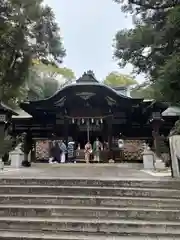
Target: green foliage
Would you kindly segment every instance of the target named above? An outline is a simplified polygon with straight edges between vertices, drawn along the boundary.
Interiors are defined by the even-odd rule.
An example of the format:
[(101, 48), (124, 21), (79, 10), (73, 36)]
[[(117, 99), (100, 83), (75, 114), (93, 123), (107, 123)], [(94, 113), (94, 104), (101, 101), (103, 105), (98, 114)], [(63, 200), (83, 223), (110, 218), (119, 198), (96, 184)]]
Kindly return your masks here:
[(62, 44), (61, 38), (59, 34), (59, 28), (56, 22), (52, 10), (47, 6), (42, 5), (43, 0), (0, 0), (0, 49), (1, 53), (0, 58), (0, 99), (4, 101), (9, 101), (10, 99), (16, 98), (20, 90), (19, 89), (24, 83), (27, 77), (30, 66), (33, 58), (48, 62), (51, 58), (51, 62), (55, 64), (61, 62), (65, 54)]
[(71, 69), (64, 67), (60, 67), (55, 64), (51, 63), (43, 63), (40, 61), (36, 59), (34, 60), (33, 61), (33, 67), (36, 71), (37, 72), (41, 72), (41, 73), (46, 75), (47, 73), (48, 75), (48, 76), (52, 77), (56, 77), (56, 76), (60, 75), (66, 79), (68, 80), (69, 79), (74, 79), (75, 77), (74, 73)]
[(148, 83), (142, 83), (144, 84), (140, 84), (135, 87), (131, 90), (131, 97), (136, 98), (142, 98), (147, 99), (151, 100), (149, 99), (154, 99), (155, 95), (155, 91), (152, 84)]
[(174, 125), (174, 126), (171, 131), (170, 134), (170, 136), (176, 135), (180, 135), (180, 120), (177, 120)]
[(30, 69), (29, 71), (29, 75), (26, 82), (26, 93), (26, 97), (30, 100), (37, 100), (47, 98), (53, 95), (60, 87), (61, 82), (64, 81), (72, 80), (76, 77), (75, 76), (72, 70), (67, 68), (61, 68), (50, 64), (46, 65), (38, 61), (33, 61), (33, 65)]
[(119, 72), (111, 72), (105, 79), (103, 83), (107, 85), (114, 86), (128, 86), (132, 85), (137, 84), (136, 80), (131, 77), (131, 76), (118, 73)]
[(119, 1), (114, 1), (120, 3), (123, 11), (132, 14), (134, 22), (134, 28), (129, 30), (125, 29), (118, 32), (115, 37), (114, 49), (115, 48), (114, 54), (120, 66), (122, 67), (129, 63), (130, 63), (134, 66), (134, 70), (138, 73), (145, 73), (149, 79), (153, 82), (154, 89), (158, 90), (158, 96), (169, 102), (179, 104), (180, 102), (180, 95), (178, 94), (180, 90), (179, 78), (180, 60), (180, 6), (179, 1), (175, 0), (170, 1), (154, 0), (143, 1), (139, 0), (129, 0), (127, 5), (127, 1)]
[(156, 88), (158, 88), (160, 93), (164, 94), (165, 98), (167, 96), (171, 103), (178, 105), (180, 104), (180, 94), (179, 96), (180, 90), (180, 55), (178, 54), (179, 55), (174, 54), (169, 57), (166, 62), (160, 70), (159, 72), (160, 74), (157, 82), (156, 83)]

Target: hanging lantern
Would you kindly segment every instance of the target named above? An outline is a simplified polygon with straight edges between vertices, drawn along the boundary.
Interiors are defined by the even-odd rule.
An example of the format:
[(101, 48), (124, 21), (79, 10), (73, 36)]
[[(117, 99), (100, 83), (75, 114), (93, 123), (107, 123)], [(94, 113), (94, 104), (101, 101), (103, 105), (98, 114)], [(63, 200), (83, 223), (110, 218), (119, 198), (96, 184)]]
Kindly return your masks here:
[(73, 117), (72, 120), (73, 125), (75, 122)]
[(92, 117), (91, 121), (92, 125), (94, 123), (94, 119)]
[(100, 119), (100, 123), (103, 124), (103, 119)]
[(82, 119), (82, 124), (84, 124), (84, 119)]

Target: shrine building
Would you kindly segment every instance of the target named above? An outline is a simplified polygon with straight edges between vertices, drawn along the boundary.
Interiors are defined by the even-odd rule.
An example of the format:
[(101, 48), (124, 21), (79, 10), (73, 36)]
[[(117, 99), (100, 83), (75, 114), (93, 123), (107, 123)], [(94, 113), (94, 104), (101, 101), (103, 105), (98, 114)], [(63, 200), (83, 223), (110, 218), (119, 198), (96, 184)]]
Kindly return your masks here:
[(75, 83), (71, 83), (61, 88), (52, 96), (46, 99), (37, 101), (27, 101), (20, 104), (21, 109), (25, 112), (24, 116), (20, 115), (13, 118), (13, 133), (17, 135), (27, 132), (27, 139), (32, 143), (32, 139), (62, 139), (67, 143), (69, 139), (73, 139), (76, 143), (80, 143), (82, 149), (87, 141), (93, 142), (98, 137), (101, 142), (107, 141), (111, 151), (117, 148), (117, 140), (120, 134), (126, 140), (143, 140), (155, 143), (157, 136), (162, 135), (167, 136), (178, 117), (174, 116), (163, 118), (162, 114), (168, 107), (167, 103), (159, 102), (152, 100), (148, 100), (131, 98), (126, 87), (110, 87), (97, 81), (93, 73), (89, 71), (81, 76)]

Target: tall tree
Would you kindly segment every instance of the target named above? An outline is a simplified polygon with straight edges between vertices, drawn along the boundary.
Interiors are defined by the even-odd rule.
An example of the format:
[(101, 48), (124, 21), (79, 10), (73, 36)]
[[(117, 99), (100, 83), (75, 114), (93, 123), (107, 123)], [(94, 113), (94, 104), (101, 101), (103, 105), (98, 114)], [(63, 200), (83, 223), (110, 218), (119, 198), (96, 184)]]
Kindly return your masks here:
[(44, 6), (42, 0), (0, 0), (0, 49), (1, 53), (0, 58), (0, 100), (9, 100), (10, 97), (14, 97), (19, 90), (19, 88), (24, 82), (28, 74), (29, 67), (33, 58), (36, 58), (44, 62), (61, 63), (62, 59), (65, 55), (65, 51), (62, 45), (59, 29), (52, 11), (48, 6)]
[(75, 79), (75, 75), (71, 69), (58, 67), (50, 64), (46, 65), (40, 62), (41, 61), (34, 60), (33, 62), (33, 66), (30, 68), (28, 77), (26, 82), (25, 83), (26, 88), (24, 89), (27, 89), (27, 97), (32, 100), (33, 99), (43, 99), (52, 96), (60, 87), (64, 82)]
[(180, 23), (180, 2), (177, 0), (167, 0), (163, 1), (159, 0), (147, 0), (149, 1), (133, 0), (125, 1), (114, 0), (117, 2), (121, 2), (122, 10), (132, 14), (134, 21), (134, 28), (128, 30), (126, 29), (120, 31), (116, 34), (115, 41), (115, 50), (114, 54), (118, 62), (121, 67), (129, 63), (131, 63), (137, 73), (145, 73), (151, 81), (155, 83), (155, 88), (159, 90), (159, 96), (164, 98), (167, 101), (175, 103), (180, 103), (180, 97), (179, 93), (180, 89), (180, 84), (179, 80), (180, 76)]
[(131, 97), (135, 98), (139, 98), (150, 99), (148, 100), (152, 99), (155, 99), (156, 97), (156, 91), (154, 87), (154, 84), (152, 83), (146, 82), (142, 84), (139, 84), (133, 88), (131, 90), (131, 94), (130, 92)]
[(105, 79), (103, 82), (104, 84), (112, 86), (128, 86), (132, 85), (137, 84), (137, 81), (130, 76), (129, 75), (121, 74), (117, 72), (111, 72)]

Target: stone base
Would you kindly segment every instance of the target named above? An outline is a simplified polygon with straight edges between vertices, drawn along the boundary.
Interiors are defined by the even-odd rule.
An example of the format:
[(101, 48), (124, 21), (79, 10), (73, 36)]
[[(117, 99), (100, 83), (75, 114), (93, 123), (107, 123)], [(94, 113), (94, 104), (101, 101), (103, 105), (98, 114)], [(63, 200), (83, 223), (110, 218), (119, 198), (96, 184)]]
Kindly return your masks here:
[(161, 159), (156, 159), (155, 164), (155, 169), (158, 170), (162, 170), (166, 169), (165, 164)]
[(24, 155), (23, 152), (14, 151), (10, 153), (10, 158), (11, 162), (10, 167), (13, 168), (18, 168), (22, 167), (22, 163), (24, 159)]

